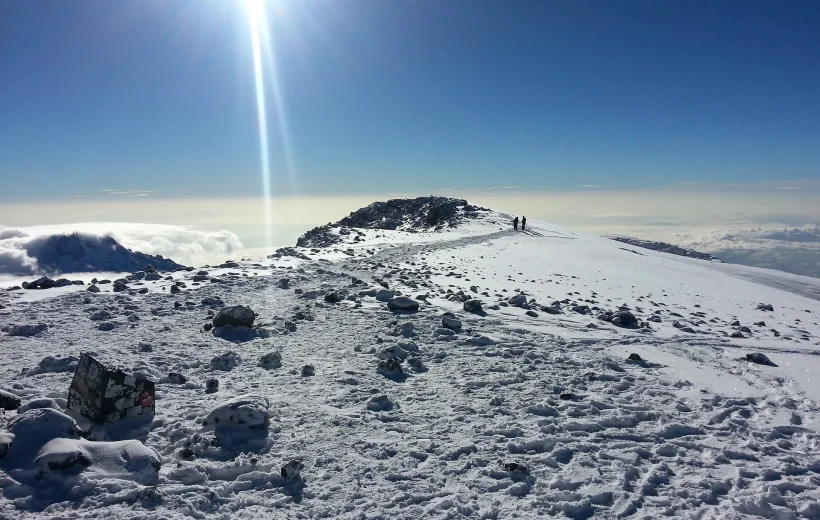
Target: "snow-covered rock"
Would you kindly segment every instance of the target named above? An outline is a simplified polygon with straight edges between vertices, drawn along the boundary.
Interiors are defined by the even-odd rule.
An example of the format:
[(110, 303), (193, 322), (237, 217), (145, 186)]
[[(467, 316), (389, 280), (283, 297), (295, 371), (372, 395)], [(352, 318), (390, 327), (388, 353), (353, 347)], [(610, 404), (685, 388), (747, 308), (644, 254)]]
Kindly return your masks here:
[(158, 453), (137, 440), (130, 440), (114, 442), (103, 442), (80, 439), (56, 438), (43, 445), (34, 459), (34, 464), (40, 471), (40, 475), (59, 474), (64, 473), (74, 478), (79, 474), (83, 477), (93, 479), (131, 480), (146, 485), (153, 485), (157, 483), (161, 460)]

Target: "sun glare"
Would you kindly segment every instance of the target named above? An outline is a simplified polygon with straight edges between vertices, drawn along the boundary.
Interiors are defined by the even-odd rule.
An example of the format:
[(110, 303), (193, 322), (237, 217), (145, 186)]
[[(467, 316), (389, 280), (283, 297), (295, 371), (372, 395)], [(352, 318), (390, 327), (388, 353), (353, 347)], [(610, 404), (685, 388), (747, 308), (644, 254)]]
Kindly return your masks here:
[(262, 50), (261, 35), (263, 27), (266, 23), (264, 4), (264, 0), (245, 0), (251, 39), (256, 99), (258, 133), (260, 153), (260, 161), (266, 247), (272, 248), (274, 224), (273, 217), (272, 184), (270, 166), (270, 157), (264, 77), (262, 65)]

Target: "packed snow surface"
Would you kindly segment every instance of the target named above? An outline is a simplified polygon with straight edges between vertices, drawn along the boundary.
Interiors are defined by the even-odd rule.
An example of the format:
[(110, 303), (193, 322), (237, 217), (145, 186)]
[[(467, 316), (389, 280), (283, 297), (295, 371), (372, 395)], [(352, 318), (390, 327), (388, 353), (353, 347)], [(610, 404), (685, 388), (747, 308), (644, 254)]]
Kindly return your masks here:
[[(327, 247), (289, 248), (263, 260), (246, 260), (172, 273), (157, 280), (134, 279), (119, 293), (108, 283), (95, 292), (78, 285), (38, 291), (2, 291), (0, 298), (0, 388), (19, 397), (23, 406), (0, 417), (0, 518), (341, 518), (345, 519), (684, 518), (820, 518), (820, 437), (818, 433), (820, 305), (817, 281), (767, 270), (730, 266), (648, 250), (530, 220), (525, 231), (512, 231), (509, 215), (484, 210), (458, 224), (429, 232), (329, 226), (321, 232), (336, 236)], [(157, 384), (155, 417), (100, 426), (63, 412), (68, 388), (81, 351)], [(221, 310), (239, 306), (249, 309), (248, 320), (214, 320)]]

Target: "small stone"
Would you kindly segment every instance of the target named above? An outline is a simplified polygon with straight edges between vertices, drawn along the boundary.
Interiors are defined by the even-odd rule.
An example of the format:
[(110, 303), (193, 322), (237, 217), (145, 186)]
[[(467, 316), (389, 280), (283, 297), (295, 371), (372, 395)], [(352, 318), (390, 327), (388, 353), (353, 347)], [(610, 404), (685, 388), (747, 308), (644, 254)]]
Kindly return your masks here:
[(631, 361), (643, 361), (642, 357), (639, 354), (635, 353), (631, 353), (628, 357), (627, 359)]
[(539, 316), (535, 311), (530, 310), (525, 313), (528, 316), (536, 318)]
[(342, 297), (336, 292), (335, 291), (331, 291), (324, 296), (324, 301), (328, 303), (338, 303), (342, 301)]
[(277, 351), (272, 351), (262, 355), (257, 365), (267, 370), (279, 368), (282, 366), (281, 359), (281, 354)]
[(213, 327), (220, 327), (228, 325), (236, 327), (252, 327), (256, 316), (255, 312), (249, 308), (240, 305), (225, 308), (219, 311), (213, 319)]
[(99, 293), (100, 291), (99, 287), (96, 285), (91, 285), (85, 290), (88, 292), (95, 293)]
[(311, 377), (315, 375), (315, 368), (311, 365), (306, 365), (302, 367), (301, 372), (301, 376), (304, 377)]
[(764, 303), (759, 303), (757, 306), (757, 310), (772, 312), (774, 311), (773, 305)]

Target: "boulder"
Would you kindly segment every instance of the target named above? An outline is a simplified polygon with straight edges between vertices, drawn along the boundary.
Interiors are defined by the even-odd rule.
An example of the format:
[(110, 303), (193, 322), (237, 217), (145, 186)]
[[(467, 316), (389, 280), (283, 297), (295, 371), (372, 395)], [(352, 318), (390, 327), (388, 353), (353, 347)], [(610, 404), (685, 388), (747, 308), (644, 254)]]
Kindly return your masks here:
[(72, 475), (85, 472), (97, 479), (104, 478), (122, 480), (131, 480), (146, 485), (155, 485), (158, 479), (158, 472), (161, 467), (161, 460), (159, 454), (138, 440), (130, 440), (111, 442), (90, 441), (82, 439), (70, 439), (58, 438), (50, 441), (41, 448), (34, 460), (34, 464), (39, 470), (39, 475), (67, 471)]
[(236, 327), (252, 327), (256, 316), (255, 312), (248, 307), (240, 306), (232, 306), (220, 310), (213, 319), (213, 327), (220, 327), (228, 325)]
[(224, 302), (218, 297), (213, 297), (210, 296), (206, 297), (201, 300), (201, 304), (205, 306), (220, 306), (224, 305)]
[(399, 296), (392, 298), (388, 301), (388, 307), (391, 311), (398, 312), (404, 311), (405, 312), (413, 312), (418, 311), (419, 307), (419, 302), (411, 298), (404, 296)]
[(16, 395), (4, 390), (0, 389), (0, 407), (4, 410), (16, 410), (20, 407), (21, 403), (21, 399)]
[(338, 303), (342, 301), (342, 297), (336, 292), (332, 291), (327, 293), (324, 297), (324, 301), (328, 303)]
[(301, 370), (301, 376), (304, 377), (311, 377), (315, 375), (315, 368), (311, 365), (304, 365)]
[(206, 393), (214, 393), (218, 391), (219, 387), (219, 380), (215, 378), (209, 378), (206, 382)]
[(119, 279), (114, 282), (113, 287), (113, 291), (116, 292), (122, 292), (128, 289), (127, 285), (126, 284), (126, 280)]
[(106, 331), (111, 331), (117, 328), (117, 323), (108, 321), (104, 321), (104, 322), (99, 323), (97, 327), (98, 330), (108, 332)]
[(170, 294), (177, 294), (181, 292), (181, 291), (180, 287), (174, 284), (170, 288)]
[(8, 430), (19, 439), (26, 439), (27, 444), (40, 442), (40, 446), (49, 440), (56, 438), (78, 438), (83, 433), (74, 419), (59, 411), (51, 408), (35, 408), (27, 411), (12, 418), (8, 424)]
[(542, 306), (541, 305), (540, 310), (545, 313), (554, 315), (557, 314), (562, 314), (561, 310), (559, 308), (551, 306)]
[(765, 303), (759, 303), (757, 306), (757, 310), (772, 312), (774, 311), (773, 305)]
[(529, 310), (524, 313), (528, 316), (536, 318), (539, 316), (535, 311)]
[(86, 290), (87, 292), (98, 293), (101, 291), (97, 285), (90, 285)]

